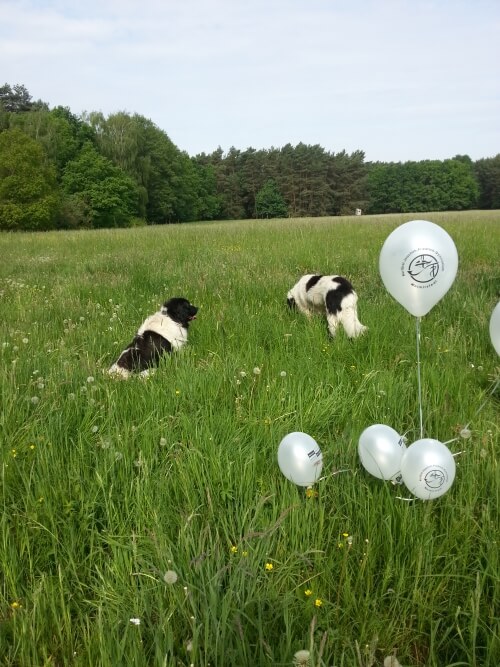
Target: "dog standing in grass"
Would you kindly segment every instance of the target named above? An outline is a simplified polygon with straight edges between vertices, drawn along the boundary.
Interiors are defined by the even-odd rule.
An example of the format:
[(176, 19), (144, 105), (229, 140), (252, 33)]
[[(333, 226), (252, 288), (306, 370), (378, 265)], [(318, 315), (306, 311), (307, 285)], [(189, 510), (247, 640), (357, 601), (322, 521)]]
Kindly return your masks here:
[(296, 308), (302, 313), (309, 317), (316, 313), (326, 314), (329, 333), (333, 338), (340, 323), (349, 338), (355, 338), (364, 333), (367, 329), (358, 319), (357, 308), (358, 297), (350, 281), (343, 277), (335, 275), (308, 274), (301, 277), (287, 294), (287, 303), (290, 308)]
[(144, 377), (150, 374), (153, 367), (157, 366), (163, 354), (170, 353), (183, 347), (187, 341), (189, 323), (196, 318), (198, 308), (182, 297), (175, 297), (165, 302), (160, 310), (146, 319), (138, 330), (135, 337), (108, 371), (110, 375), (126, 379), (134, 372), (139, 373)]

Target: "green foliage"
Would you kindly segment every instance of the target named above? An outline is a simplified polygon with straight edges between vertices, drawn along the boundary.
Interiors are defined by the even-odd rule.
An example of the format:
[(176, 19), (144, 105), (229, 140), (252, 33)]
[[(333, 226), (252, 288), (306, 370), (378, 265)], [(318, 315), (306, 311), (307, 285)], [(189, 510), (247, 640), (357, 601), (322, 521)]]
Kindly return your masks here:
[(368, 213), (461, 210), (473, 208), (476, 204), (479, 192), (471, 163), (460, 159), (442, 161), (430, 161), (395, 163), (376, 163), (370, 166), (368, 173)]
[(25, 86), (17, 84), (12, 87), (7, 83), (0, 87), (0, 105), (5, 111), (15, 113), (29, 111), (33, 105), (32, 98)]
[(87, 142), (75, 159), (66, 165), (62, 179), (62, 185), (65, 193), (76, 210), (81, 210), (82, 217), (91, 228), (127, 226), (128, 222), (136, 214), (138, 195), (136, 185), (133, 180), (106, 158), (98, 153), (91, 143)]
[(18, 129), (4, 131), (0, 133), (0, 230), (38, 230), (42, 231), (55, 227), (59, 205), (55, 168), (48, 162), (42, 147)]
[(209, 156), (202, 154), (195, 158), (200, 164), (213, 166), (217, 181), (217, 192), (222, 202), (221, 217), (232, 219), (260, 216), (256, 203), (257, 194), (269, 180), (273, 180), (284, 201), (288, 214), (294, 217), (336, 215), (342, 213), (352, 213), (354, 209), (364, 204), (366, 197), (365, 191), (366, 171), (363, 151), (357, 151), (349, 156), (344, 150), (338, 154), (328, 153), (319, 145), (309, 146), (300, 142), (295, 148), (290, 143), (280, 149), (258, 150), (250, 148), (242, 152), (232, 147), (225, 156), (220, 148)]
[(286, 217), (288, 211), (284, 200), (275, 182), (270, 178), (263, 186), (256, 195), (255, 199), (256, 217), (263, 218), (278, 218)]
[(215, 216), (218, 210), (213, 183), (209, 175), (205, 176), (201, 167), (197, 167), (186, 154), (180, 151), (169, 138), (167, 134), (158, 128), (149, 120), (137, 114), (132, 116), (124, 112), (110, 115), (106, 120), (102, 114), (89, 114), (88, 120), (96, 135), (97, 144), (101, 152), (137, 182), (140, 199), (139, 214), (146, 217), (150, 223), (158, 224), (193, 220), (202, 218), (209, 219)]
[[(43, 101), (34, 102), (24, 85), (0, 86), (0, 131), (20, 130), (42, 148), (45, 164), (55, 168), (56, 183), (51, 196), (43, 200), (25, 202), (14, 186), (4, 200), (1, 228), (87, 228), (107, 226), (129, 226), (134, 217), (152, 224), (221, 219), (240, 219), (279, 216), (308, 217), (352, 215), (358, 207), (371, 214), (394, 212), (465, 210), (478, 206), (485, 209), (500, 208), (500, 156), (474, 162), (466, 155), (456, 155), (452, 160), (366, 164), (363, 151), (330, 153), (319, 145), (287, 144), (281, 148), (239, 150), (232, 146), (226, 154), (220, 147), (212, 153), (191, 157), (172, 142), (166, 133), (145, 117), (121, 111), (105, 117), (101, 112), (89, 112), (78, 118), (62, 105), (51, 110)], [(91, 170), (87, 178), (83, 172), (87, 166)]]
[(474, 171), (479, 185), (480, 193), (478, 204), (479, 208), (486, 209), (500, 209), (500, 154), (497, 154), (495, 157), (478, 160), (474, 165)]
[(56, 167), (59, 179), (64, 168), (68, 162), (75, 158), (85, 141), (92, 140), (92, 133), (89, 127), (71, 113), (67, 108), (57, 107), (53, 110), (43, 109), (38, 109), (21, 114), (10, 114), (9, 123), (10, 128), (18, 128), (43, 146), (46, 154)]

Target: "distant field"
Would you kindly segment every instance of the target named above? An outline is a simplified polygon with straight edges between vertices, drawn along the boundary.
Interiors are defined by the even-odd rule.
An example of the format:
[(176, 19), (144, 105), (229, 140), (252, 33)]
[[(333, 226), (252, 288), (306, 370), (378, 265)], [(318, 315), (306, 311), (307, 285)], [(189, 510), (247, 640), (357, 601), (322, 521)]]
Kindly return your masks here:
[[(310, 666), (371, 667), (393, 654), (406, 667), (496, 667), (500, 664), (499, 535), (499, 392), (491, 393), (500, 365), (488, 333), (489, 318), (500, 297), (500, 211), (202, 223), (136, 229), (0, 235), (1, 487), (3, 510), (0, 520), (0, 664), (5, 667), (238, 666), (292, 665), (296, 651), (310, 650)], [(408, 502), (409, 492), (369, 476), (359, 464), (356, 445), (363, 429), (382, 422), (418, 440), (419, 428), (414, 318), (386, 292), (377, 270), (380, 250), (389, 233), (401, 223), (418, 218), (434, 221), (450, 232), (459, 252), (459, 270), (450, 292), (422, 319), (421, 356), (425, 436), (447, 442), (457, 456), (457, 477), (450, 491), (435, 501)], [(186, 296), (200, 308), (185, 351), (166, 360), (152, 379), (113, 381), (105, 373), (146, 315), (173, 296)], [(301, 274), (316, 271), (349, 276), (359, 295), (359, 317), (370, 330), (361, 340), (329, 339), (323, 317), (310, 322), (286, 309), (286, 292)], [(323, 451), (325, 478), (311, 497), (283, 477), (275, 459), (279, 442), (290, 431), (303, 431), (315, 438)], [(465, 441), (457, 436), (467, 423), (473, 435)]]

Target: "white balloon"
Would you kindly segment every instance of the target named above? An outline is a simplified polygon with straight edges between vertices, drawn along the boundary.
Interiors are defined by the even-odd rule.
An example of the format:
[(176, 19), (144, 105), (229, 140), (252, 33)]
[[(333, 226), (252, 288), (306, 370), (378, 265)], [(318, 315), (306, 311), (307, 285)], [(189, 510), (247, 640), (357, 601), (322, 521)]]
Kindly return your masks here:
[(448, 448), (442, 443), (435, 439), (425, 438), (417, 441), (410, 445), (402, 457), (401, 466), (401, 471), (404, 483), (410, 492), (419, 498), (425, 500), (437, 498), (447, 492), (454, 481), (456, 468), (453, 456)]
[(322, 453), (317, 443), (312, 437), (305, 433), (301, 432), (292, 432), (285, 436), (280, 443), (278, 450), (278, 464), (284, 476), (292, 482), (300, 486), (310, 486), (314, 484), (320, 476), (323, 464)]
[(415, 220), (398, 226), (387, 238), (380, 253), (379, 266), (381, 278), (388, 292), (413, 315), (418, 317), (427, 314), (447, 292), (453, 283), (458, 269), (458, 253), (453, 240), (445, 230), (432, 222), (421, 220)]
[(395, 483), (402, 483), (400, 468), (402, 456), (406, 449), (404, 438), (391, 427), (381, 424), (375, 424), (366, 428), (361, 434), (358, 445), (358, 451), (362, 465), (372, 475), (380, 479), (393, 481)]
[(492, 313), (490, 321), (489, 330), (492, 344), (496, 351), (499, 356), (500, 354), (500, 300), (495, 307)]

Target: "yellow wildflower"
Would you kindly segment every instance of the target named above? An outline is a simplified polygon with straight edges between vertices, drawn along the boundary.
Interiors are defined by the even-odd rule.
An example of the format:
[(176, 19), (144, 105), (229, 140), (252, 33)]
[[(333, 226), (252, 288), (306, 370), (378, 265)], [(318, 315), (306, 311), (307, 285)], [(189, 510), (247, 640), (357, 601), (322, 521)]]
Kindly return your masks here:
[(273, 564), (269, 562), (266, 562), (265, 567), (266, 571), (272, 571), (273, 569)]
[(320, 598), (316, 598), (314, 603), (316, 607), (321, 607), (323, 603), (321, 599)]

